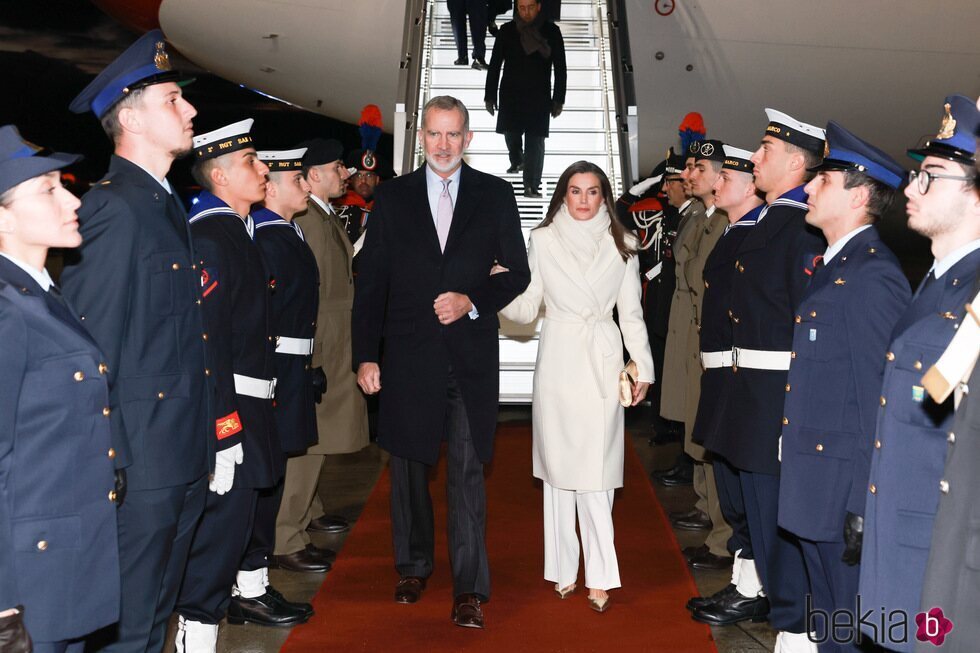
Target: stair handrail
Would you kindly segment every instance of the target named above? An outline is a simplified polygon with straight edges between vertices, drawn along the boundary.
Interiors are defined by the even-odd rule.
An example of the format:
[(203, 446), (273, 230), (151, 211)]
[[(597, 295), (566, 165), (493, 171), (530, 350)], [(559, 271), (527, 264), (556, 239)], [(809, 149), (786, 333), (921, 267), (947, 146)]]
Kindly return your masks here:
[(398, 88), (396, 98), (393, 132), (394, 147), (393, 160), (395, 171), (399, 175), (414, 168), (415, 149), (414, 145), (420, 104), (419, 99), (422, 92), (422, 73), (425, 65), (427, 16), (431, 0), (406, 0), (402, 54), (399, 66)]
[(617, 128), (623, 183), (623, 188), (629, 188), (639, 180), (638, 135), (638, 113), (627, 18), (626, 0), (607, 0), (607, 20), (609, 31), (609, 42), (612, 61), (612, 68)]

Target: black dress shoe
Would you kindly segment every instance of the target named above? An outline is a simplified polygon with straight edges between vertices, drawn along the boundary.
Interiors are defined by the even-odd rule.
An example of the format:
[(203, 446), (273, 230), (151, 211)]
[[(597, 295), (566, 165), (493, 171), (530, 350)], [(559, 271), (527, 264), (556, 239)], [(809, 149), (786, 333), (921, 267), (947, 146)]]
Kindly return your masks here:
[(737, 594), (736, 585), (731, 583), (723, 589), (707, 597), (692, 597), (687, 603), (685, 607), (692, 612), (697, 609), (705, 607), (719, 600), (725, 599), (733, 594)]
[(536, 189), (526, 188), (523, 193), (524, 197), (531, 198), (541, 198), (542, 196), (539, 190)]
[(675, 528), (682, 530), (690, 530), (694, 531), (705, 530), (710, 530), (712, 526), (710, 518), (705, 514), (698, 511), (696, 515), (677, 518), (670, 521)]
[(330, 571), (332, 566), (330, 562), (319, 555), (311, 553), (309, 549), (304, 549), (290, 554), (282, 555), (272, 555), (269, 561), (269, 567), (278, 568), (288, 571), (321, 573)]
[(305, 602), (293, 602), (289, 601), (277, 590), (273, 586), (269, 585), (266, 588), (267, 593), (275, 599), (289, 606), (304, 612), (308, 618), (312, 617), (314, 614), (313, 606), (309, 603)]
[(349, 522), (345, 519), (341, 517), (332, 515), (324, 515), (311, 521), (307, 527), (307, 531), (336, 534), (347, 532), (350, 528)]
[(691, 557), (687, 562), (692, 568), (706, 570), (721, 570), (730, 569), (735, 559), (730, 556), (719, 556), (714, 554), (709, 551), (706, 551), (701, 554)]
[(457, 626), (480, 629), (484, 628), (484, 617), (482, 611), (480, 599), (474, 594), (468, 593), (456, 597), (451, 615), (451, 619)]
[(506, 171), (507, 173), (512, 174), (524, 170), (524, 163), (515, 165), (511, 165)]
[(495, 21), (488, 23), (488, 30), (489, 34), (496, 37), (499, 32), (499, 27)]
[(764, 621), (768, 618), (769, 610), (769, 602), (767, 597), (744, 597), (736, 591), (735, 592), (708, 605), (695, 609), (692, 615), (694, 620), (711, 625), (722, 626), (735, 624), (747, 620), (758, 622)]
[(305, 609), (286, 602), (278, 592), (274, 594), (267, 592), (261, 596), (254, 598), (232, 597), (227, 613), (227, 619), (229, 624), (239, 625), (247, 622), (258, 625), (276, 627), (290, 627), (307, 621), (309, 617)]
[(332, 562), (336, 559), (337, 555), (336, 551), (326, 548), (317, 547), (311, 543), (306, 545), (306, 550), (310, 555), (328, 562)]
[(669, 470), (655, 474), (655, 479), (663, 485), (669, 487), (688, 486), (693, 484), (693, 466), (681, 465), (676, 465)]
[(472, 68), (476, 70), (487, 70), (489, 67), (487, 63), (481, 58), (474, 58), (472, 65)]
[(426, 586), (426, 579), (420, 577), (406, 576), (399, 579), (395, 589), (394, 598), (397, 603), (409, 604), (414, 603), (419, 601), (422, 593)]
[(703, 544), (699, 546), (692, 546), (682, 549), (682, 553), (686, 560), (690, 560), (691, 558), (709, 550), (707, 545)]
[(469, 62), (468, 57), (462, 57), (458, 58), (454, 61), (454, 65), (461, 66), (465, 66), (469, 65)]

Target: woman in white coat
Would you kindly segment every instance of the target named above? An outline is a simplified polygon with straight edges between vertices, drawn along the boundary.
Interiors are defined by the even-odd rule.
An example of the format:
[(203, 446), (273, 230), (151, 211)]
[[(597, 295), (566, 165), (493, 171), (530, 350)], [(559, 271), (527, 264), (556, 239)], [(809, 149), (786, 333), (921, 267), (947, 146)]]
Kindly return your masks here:
[[(533, 473), (544, 485), (545, 579), (555, 583), (555, 592), (563, 599), (576, 588), (580, 549), (575, 530), (576, 508), (585, 560), (585, 580), (592, 609), (603, 613), (610, 603), (607, 591), (620, 585), (611, 514), (615, 489), (623, 486), (625, 433), (623, 409), (619, 402), (619, 375), (623, 367), (623, 343), (639, 370), (632, 398), (633, 406), (643, 399), (654, 377), (653, 364), (641, 307), (641, 288), (634, 240), (614, 218), (614, 200), (607, 176), (595, 165), (581, 160), (568, 168), (559, 179), (545, 219), (530, 234), (529, 257), (532, 279), (526, 291), (500, 312), (514, 322), (529, 323), (537, 318), (542, 300), (545, 306), (533, 387)], [(619, 328), (613, 318), (613, 308), (618, 310)]]

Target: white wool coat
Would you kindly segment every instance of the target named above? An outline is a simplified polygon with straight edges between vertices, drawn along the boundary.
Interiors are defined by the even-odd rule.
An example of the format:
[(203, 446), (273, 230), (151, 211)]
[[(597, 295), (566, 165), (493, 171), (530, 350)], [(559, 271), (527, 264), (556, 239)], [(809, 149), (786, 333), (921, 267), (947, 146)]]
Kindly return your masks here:
[[(619, 374), (623, 367), (623, 343), (637, 366), (640, 381), (654, 381), (654, 368), (641, 306), (641, 286), (636, 255), (623, 262), (610, 233), (600, 240), (597, 255), (584, 271), (562, 240), (555, 223), (531, 231), (528, 255), (532, 279), (526, 291), (500, 312), (508, 319), (527, 324), (537, 318), (542, 300), (545, 306), (533, 385), (533, 475), (559, 489), (593, 491), (614, 489), (623, 486), (624, 446), (624, 410), (618, 401)], [(613, 308), (618, 308), (619, 329), (613, 319)]]

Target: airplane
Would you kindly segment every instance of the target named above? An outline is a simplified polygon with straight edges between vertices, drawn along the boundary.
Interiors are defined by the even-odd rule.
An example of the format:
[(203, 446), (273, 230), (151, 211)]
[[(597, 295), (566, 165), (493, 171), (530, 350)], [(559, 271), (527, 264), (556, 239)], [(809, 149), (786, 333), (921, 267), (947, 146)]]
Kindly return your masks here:
[[(766, 123), (764, 107), (774, 107), (818, 126), (833, 118), (903, 162), (905, 149), (939, 128), (941, 99), (950, 93), (980, 95), (980, 4), (973, 0), (820, 0), (754, 0), (611, 0), (626, 18), (638, 116), (639, 171), (649, 171), (660, 161), (667, 146), (677, 142), (677, 124), (688, 111), (701, 111), (711, 136), (753, 150)], [(171, 43), (189, 59), (218, 75), (318, 113), (355, 124), (362, 105), (377, 103), (386, 119), (394, 114), (406, 25), (416, 17), (405, 13), (419, 2), (402, 0), (279, 0), (91, 0), (105, 12), (137, 30), (160, 26)]]

